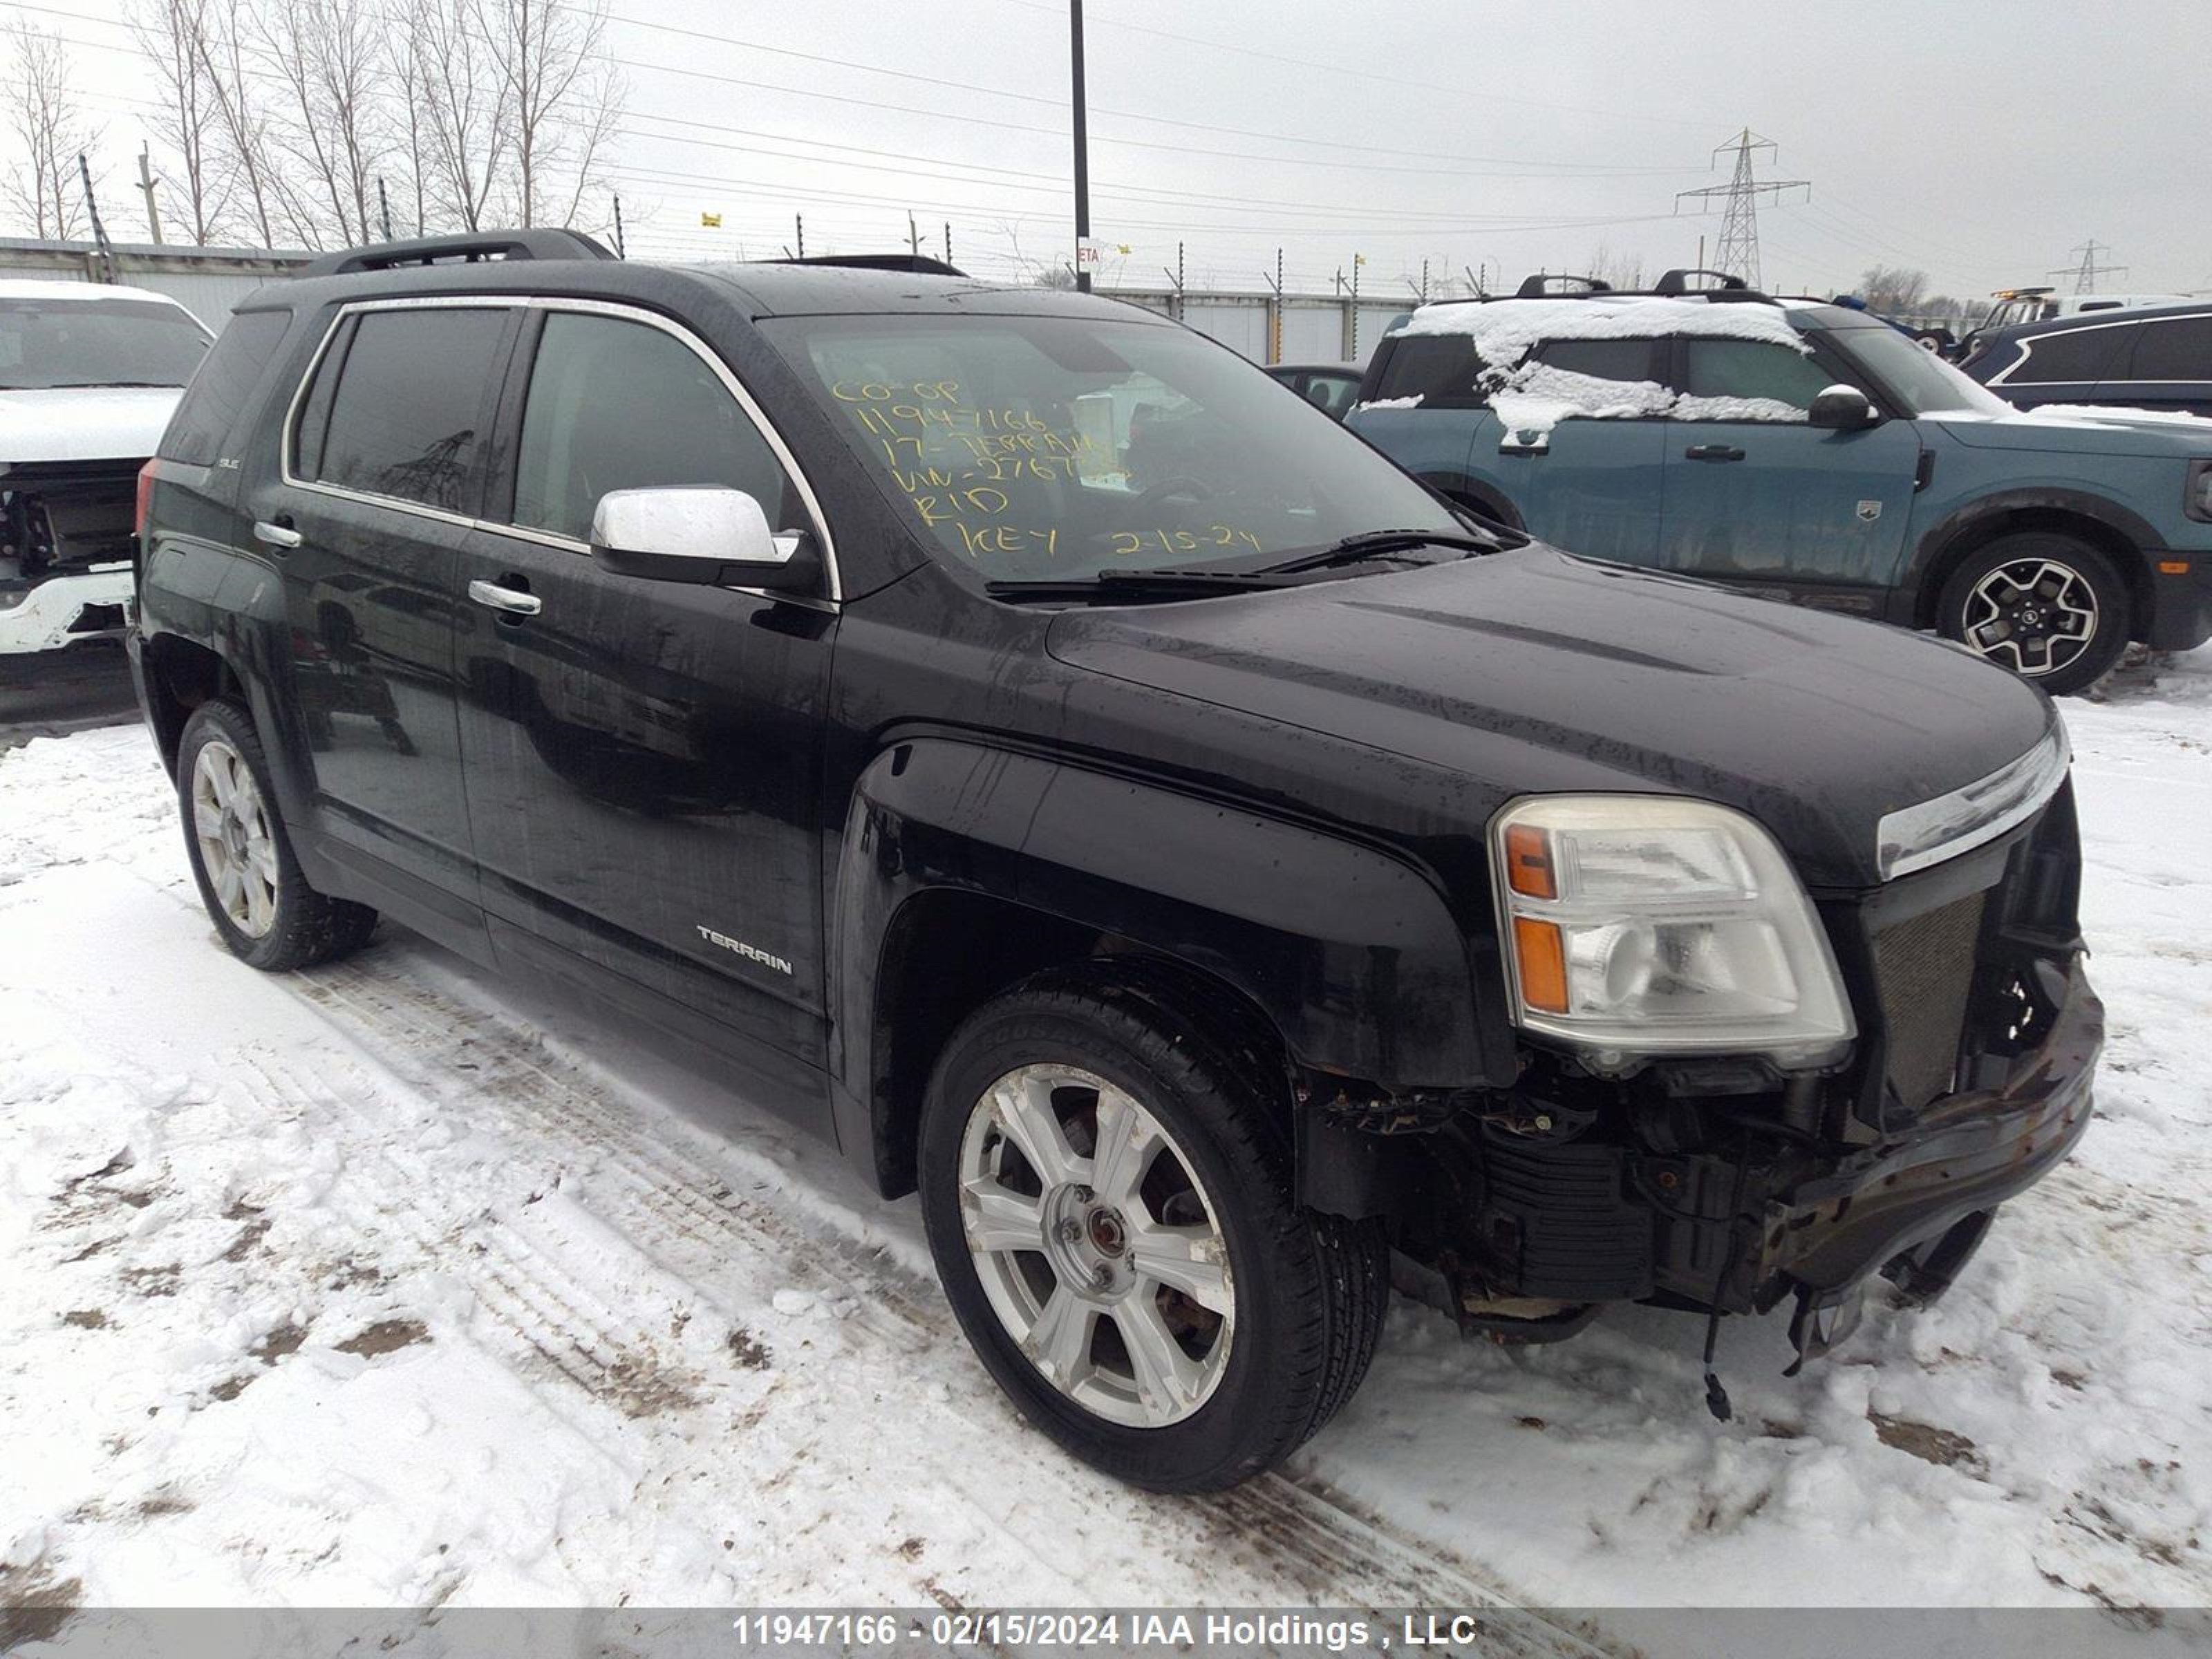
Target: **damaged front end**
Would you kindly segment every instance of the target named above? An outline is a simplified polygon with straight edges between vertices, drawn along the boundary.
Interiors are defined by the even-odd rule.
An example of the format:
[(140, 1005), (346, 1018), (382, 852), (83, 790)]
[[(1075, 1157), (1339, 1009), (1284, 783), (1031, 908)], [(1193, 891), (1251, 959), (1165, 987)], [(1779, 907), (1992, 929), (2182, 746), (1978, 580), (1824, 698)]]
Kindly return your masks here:
[[(2080, 854), (2061, 744), (2059, 767), (1947, 835), (1966, 846), (1863, 893), (1822, 897), (1814, 908), (1856, 1031), (1843, 1048), (1790, 1066), (1766, 1054), (1629, 1053), (1533, 1036), (1512, 1089), (1376, 1102), (1316, 1091), (1301, 1148), (1310, 1164), (1350, 1172), (1343, 1200), (1392, 1218), (1402, 1285), (1454, 1314), (1467, 1334), (1525, 1343), (1571, 1335), (1607, 1302), (1638, 1301), (1704, 1314), (1762, 1313), (1794, 1299), (1791, 1335), (1802, 1364), (1848, 1334), (1864, 1286), (1879, 1270), (1916, 1298), (1940, 1294), (1979, 1245), (1996, 1207), (2060, 1163), (2087, 1127), (2104, 1013), (2083, 973), (2076, 919)], [(1577, 950), (1620, 990), (1633, 975), (1579, 939), (1565, 871), (1512, 872), (1514, 858), (1581, 857), (1592, 888), (1622, 848), (1597, 836), (1582, 845), (1504, 846), (1500, 865), (1536, 897), (1517, 914), (1565, 918), (1558, 951), (1571, 978)], [(1549, 980), (1548, 941), (1522, 930), (1523, 983), (1571, 1017), (1579, 991)], [(1674, 915), (1726, 917), (1726, 896), (1714, 880), (1707, 901), (1679, 905)], [(1727, 1396), (1711, 1382), (1708, 1398), (1724, 1416)]]
[(0, 465), (0, 656), (57, 651), (88, 639), (120, 635), (133, 591), (132, 568), (139, 460), (125, 459)]

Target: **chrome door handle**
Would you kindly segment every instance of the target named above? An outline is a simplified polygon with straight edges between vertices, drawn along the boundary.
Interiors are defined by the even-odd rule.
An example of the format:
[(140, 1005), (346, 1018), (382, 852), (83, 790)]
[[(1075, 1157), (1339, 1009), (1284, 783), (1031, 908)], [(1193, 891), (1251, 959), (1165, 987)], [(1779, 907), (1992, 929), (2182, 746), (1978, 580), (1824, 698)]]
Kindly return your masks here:
[(257, 540), (273, 547), (288, 550), (299, 548), (303, 543), (302, 533), (285, 524), (258, 520), (253, 526), (253, 532)]
[(1732, 462), (1746, 459), (1746, 453), (1741, 447), (1717, 443), (1694, 445), (1685, 451), (1686, 459), (1700, 461), (1715, 462)]
[(542, 611), (542, 601), (536, 596), (483, 580), (471, 580), (468, 585), (468, 595), (472, 601), (498, 611), (518, 616), (536, 616)]

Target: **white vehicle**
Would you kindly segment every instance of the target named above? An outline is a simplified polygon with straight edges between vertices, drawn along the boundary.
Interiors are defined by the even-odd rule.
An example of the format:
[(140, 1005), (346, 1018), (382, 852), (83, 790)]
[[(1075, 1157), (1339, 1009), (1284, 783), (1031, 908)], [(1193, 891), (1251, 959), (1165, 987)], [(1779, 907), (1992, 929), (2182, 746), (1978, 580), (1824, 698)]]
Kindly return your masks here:
[(2100, 311), (2124, 311), (2190, 302), (2191, 295), (2169, 294), (2059, 294), (2047, 286), (1996, 291), (1992, 296), (1996, 303), (1976, 327), (1980, 331)]
[(88, 638), (120, 634), (132, 590), (131, 562), (137, 480), (213, 337), (191, 312), (165, 295), (138, 289), (71, 282), (0, 281), (0, 659), (59, 649)]

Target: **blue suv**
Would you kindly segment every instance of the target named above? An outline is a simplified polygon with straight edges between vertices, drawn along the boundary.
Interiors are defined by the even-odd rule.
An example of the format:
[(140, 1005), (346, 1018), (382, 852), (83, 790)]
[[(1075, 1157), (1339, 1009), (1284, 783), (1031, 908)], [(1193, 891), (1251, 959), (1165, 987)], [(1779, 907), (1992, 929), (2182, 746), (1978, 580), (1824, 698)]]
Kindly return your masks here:
[(2083, 688), (2111, 668), (2130, 640), (2178, 650), (2212, 638), (2212, 426), (2120, 416), (2041, 416), (2017, 410), (1874, 316), (1819, 301), (1772, 299), (1735, 283), (1692, 290), (1687, 272), (1669, 272), (1653, 292), (1552, 295), (1534, 278), (1515, 298), (1425, 306), (1379, 343), (1348, 423), (1409, 471), (1473, 510), (1578, 554), (1675, 572), (1802, 604), (1938, 631), (2056, 694)]

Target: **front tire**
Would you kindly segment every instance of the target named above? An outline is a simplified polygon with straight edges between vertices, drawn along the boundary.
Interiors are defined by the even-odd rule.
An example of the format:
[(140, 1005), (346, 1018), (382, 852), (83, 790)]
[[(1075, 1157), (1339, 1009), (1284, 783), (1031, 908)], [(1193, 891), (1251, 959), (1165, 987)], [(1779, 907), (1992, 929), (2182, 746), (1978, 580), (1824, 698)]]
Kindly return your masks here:
[(1075, 1455), (1117, 1477), (1157, 1491), (1197, 1492), (1228, 1487), (1271, 1467), (1318, 1429), (1355, 1391), (1372, 1355), (1389, 1297), (1387, 1248), (1378, 1224), (1316, 1214), (1296, 1202), (1281, 1083), (1231, 1057), (1235, 1048), (1152, 990), (1048, 975), (1024, 983), (983, 1007), (955, 1033), (937, 1063), (924, 1109), (918, 1180), (930, 1246), (952, 1309), (988, 1370), (1027, 1419)]
[(2031, 531), (1999, 537), (1966, 558), (1943, 586), (1936, 617), (1941, 633), (2057, 696), (2080, 690), (2100, 678), (2118, 663), (2128, 642), (2131, 596), (2107, 555), (2081, 539), (2062, 532)]
[(248, 964), (266, 971), (289, 970), (333, 959), (364, 945), (376, 924), (377, 913), (368, 907), (324, 895), (310, 886), (295, 858), (276, 804), (265, 754), (248, 713), (234, 702), (218, 698), (200, 704), (185, 724), (179, 745), (177, 781), (188, 857), (204, 902), (226, 947)]

